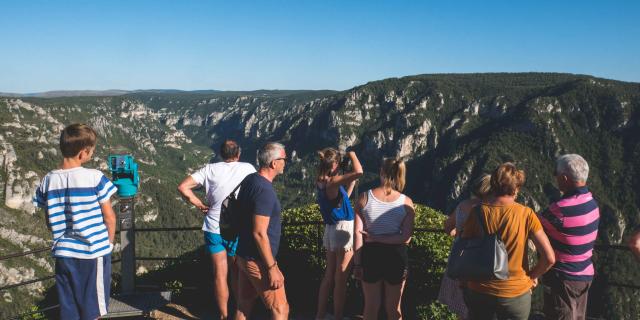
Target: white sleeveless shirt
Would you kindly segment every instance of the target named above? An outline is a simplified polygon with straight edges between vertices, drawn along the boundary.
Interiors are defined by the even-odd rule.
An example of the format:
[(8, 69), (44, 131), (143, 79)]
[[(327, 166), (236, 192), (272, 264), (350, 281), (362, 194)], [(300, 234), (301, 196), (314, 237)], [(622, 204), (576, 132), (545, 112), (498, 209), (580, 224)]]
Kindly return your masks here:
[(406, 195), (402, 194), (395, 201), (389, 202), (385, 202), (378, 199), (374, 196), (372, 190), (367, 191), (368, 200), (362, 211), (364, 226), (364, 230), (368, 233), (374, 235), (400, 234), (402, 223), (406, 215), (405, 204)]

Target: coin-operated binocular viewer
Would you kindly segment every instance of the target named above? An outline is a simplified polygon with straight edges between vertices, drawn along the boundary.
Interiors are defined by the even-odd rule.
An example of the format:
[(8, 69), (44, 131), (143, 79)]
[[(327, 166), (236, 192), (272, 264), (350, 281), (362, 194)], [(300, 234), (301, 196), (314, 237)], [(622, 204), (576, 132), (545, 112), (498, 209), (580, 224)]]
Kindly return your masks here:
[(118, 194), (120, 198), (130, 198), (136, 196), (139, 184), (138, 166), (131, 155), (110, 155), (108, 159), (109, 166), (112, 176), (112, 180), (118, 189)]
[(110, 155), (108, 158), (108, 163), (114, 185), (118, 188), (119, 204), (118, 215), (120, 226), (121, 253), (122, 257), (121, 262), (122, 292), (126, 294), (134, 292), (135, 268), (135, 220), (134, 209), (135, 199), (139, 186), (138, 166), (131, 155)]

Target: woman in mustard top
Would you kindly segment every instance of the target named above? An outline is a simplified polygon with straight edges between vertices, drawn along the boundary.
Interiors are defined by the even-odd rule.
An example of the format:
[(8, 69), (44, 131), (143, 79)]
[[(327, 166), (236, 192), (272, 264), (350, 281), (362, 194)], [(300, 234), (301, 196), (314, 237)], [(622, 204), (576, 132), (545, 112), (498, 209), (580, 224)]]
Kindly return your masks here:
[[(517, 194), (525, 180), (525, 174), (512, 163), (504, 163), (495, 170), (491, 177), (491, 187), (493, 195), (479, 206), (472, 209), (472, 213), (479, 209), (484, 223), (489, 234), (497, 233), (505, 244), (508, 254), (509, 278), (505, 280), (469, 281), (464, 292), (464, 298), (470, 313), (470, 319), (528, 319), (531, 306), (531, 291), (537, 284), (539, 277), (552, 267), (555, 262), (554, 252), (537, 216), (532, 209), (516, 202)], [(470, 214), (464, 226), (463, 237), (477, 236), (481, 234), (481, 229), (476, 214)], [(540, 256), (537, 264), (529, 270), (527, 260), (527, 239), (532, 239)]]

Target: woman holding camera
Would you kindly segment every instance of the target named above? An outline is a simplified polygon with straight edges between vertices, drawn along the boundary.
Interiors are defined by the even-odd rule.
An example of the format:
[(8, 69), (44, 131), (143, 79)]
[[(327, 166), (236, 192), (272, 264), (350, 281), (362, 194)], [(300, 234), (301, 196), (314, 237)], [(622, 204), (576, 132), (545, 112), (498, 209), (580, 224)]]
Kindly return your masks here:
[(323, 244), (327, 251), (326, 256), (326, 267), (324, 276), (319, 289), (316, 319), (325, 319), (326, 309), (330, 291), (333, 287), (334, 319), (342, 319), (346, 292), (346, 284), (353, 252), (354, 213), (349, 198), (354, 188), (356, 180), (362, 176), (363, 169), (355, 153), (351, 151), (346, 155), (352, 164), (352, 169), (348, 172), (343, 168), (343, 175), (339, 174), (342, 158), (339, 152), (332, 148), (327, 148), (318, 152), (319, 156), (318, 175), (316, 180), (317, 200), (325, 226)]
[(405, 174), (406, 170), (404, 162), (399, 159), (385, 159), (380, 170), (380, 186), (361, 194), (356, 205), (354, 257), (354, 276), (362, 281), (364, 296), (364, 319), (377, 319), (382, 297), (384, 292), (384, 306), (388, 319), (402, 319), (401, 298), (408, 271), (408, 258), (407, 247), (413, 232), (415, 215), (413, 203), (410, 198), (401, 193), (405, 185)]

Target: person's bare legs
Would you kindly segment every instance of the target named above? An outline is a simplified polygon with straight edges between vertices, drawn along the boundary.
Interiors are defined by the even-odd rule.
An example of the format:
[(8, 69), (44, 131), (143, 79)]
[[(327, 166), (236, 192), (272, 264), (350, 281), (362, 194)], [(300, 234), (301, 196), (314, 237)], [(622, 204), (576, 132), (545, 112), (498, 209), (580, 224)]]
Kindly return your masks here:
[(288, 304), (284, 304), (279, 306), (271, 308), (272, 319), (277, 320), (286, 320), (288, 319), (289, 311), (289, 306)]
[(237, 303), (237, 310), (234, 319), (237, 320), (244, 320), (249, 319), (252, 309), (257, 298), (257, 294), (246, 274), (242, 270), (238, 270), (237, 285), (238, 290), (237, 293), (238, 300)]
[(316, 319), (324, 319), (326, 315), (326, 311), (330, 292), (333, 287), (334, 283), (334, 274), (336, 267), (336, 252), (327, 250), (326, 255), (326, 264), (325, 273), (321, 282), (318, 294), (317, 308)]
[(342, 320), (343, 318), (344, 307), (346, 296), (346, 286), (348, 277), (350, 273), (350, 270), (353, 253), (352, 249), (348, 251), (340, 250), (336, 252), (334, 283), (333, 295), (334, 311), (334, 318), (338, 320)]
[(244, 320), (249, 319), (253, 307), (255, 303), (256, 298), (250, 299), (245, 298), (241, 298), (239, 302), (238, 303), (238, 307), (235, 315), (234, 320)]
[(363, 316), (364, 320), (375, 320), (378, 318), (378, 314), (380, 306), (383, 282), (379, 281), (374, 283), (369, 283), (362, 281), (363, 292), (364, 296), (364, 312)]
[(229, 283), (229, 288), (236, 304), (237, 304), (238, 300), (238, 268), (236, 264), (236, 256), (227, 256), (228, 277)]
[(387, 315), (387, 319), (392, 320), (397, 320), (402, 319), (401, 306), (401, 299), (404, 287), (406, 281), (404, 279), (400, 284), (394, 285), (389, 284), (385, 280), (384, 284), (385, 306), (385, 310)]
[(220, 319), (228, 319), (228, 310), (227, 306), (229, 295), (229, 289), (227, 285), (227, 274), (228, 270), (227, 261), (227, 255), (225, 250), (212, 254), (211, 253), (211, 257), (213, 272), (215, 297), (218, 308), (220, 312)]

